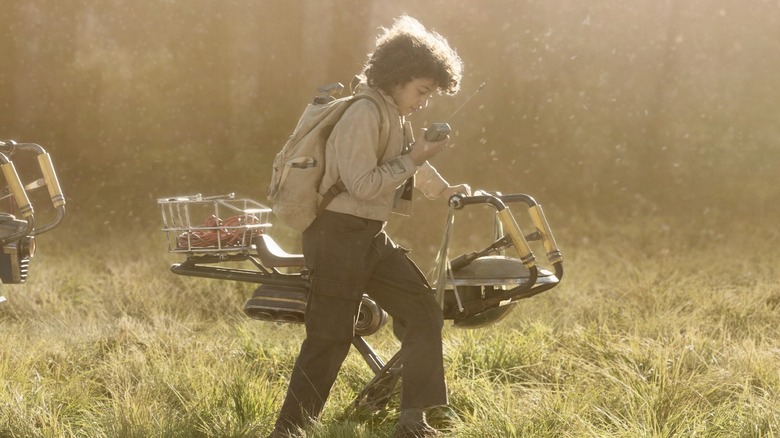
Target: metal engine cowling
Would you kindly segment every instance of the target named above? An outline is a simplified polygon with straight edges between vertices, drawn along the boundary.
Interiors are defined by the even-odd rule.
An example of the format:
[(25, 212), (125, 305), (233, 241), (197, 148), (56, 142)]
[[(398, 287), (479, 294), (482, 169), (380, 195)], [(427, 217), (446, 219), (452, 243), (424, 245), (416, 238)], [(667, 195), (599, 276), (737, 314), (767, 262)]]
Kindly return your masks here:
[(363, 295), (359, 309), (356, 318), (354, 330), (356, 336), (367, 336), (375, 333), (387, 323), (388, 315), (373, 299), (366, 295)]
[[(290, 323), (303, 323), (305, 319), (305, 313), (308, 293), (306, 289), (301, 287), (273, 285), (261, 285), (254, 292), (252, 297), (244, 305), (244, 313), (251, 318), (263, 321)], [(364, 295), (356, 315), (354, 328), (356, 336), (367, 336), (375, 333), (387, 323), (388, 315), (370, 296)]]
[[(497, 305), (471, 313), (460, 311), (461, 306), (469, 308), (468, 304), (487, 299), (507, 292), (513, 289), (517, 289), (519, 294), (524, 292), (523, 287), (530, 280), (530, 272), (519, 259), (503, 256), (485, 256), (477, 259), (454, 272), (451, 278), (447, 278), (443, 306), (444, 318), (454, 320), (454, 325), (463, 328), (477, 328), (497, 322), (507, 316), (514, 308), (515, 301), (506, 300)], [(533, 287), (539, 287), (548, 283), (553, 284), (557, 281), (553, 273), (546, 270), (540, 269)]]
[(268, 321), (292, 323), (303, 323), (305, 313), (307, 298), (307, 289), (292, 286), (270, 285), (261, 285), (254, 292), (252, 297), (244, 305), (244, 313), (251, 318), (263, 321)]

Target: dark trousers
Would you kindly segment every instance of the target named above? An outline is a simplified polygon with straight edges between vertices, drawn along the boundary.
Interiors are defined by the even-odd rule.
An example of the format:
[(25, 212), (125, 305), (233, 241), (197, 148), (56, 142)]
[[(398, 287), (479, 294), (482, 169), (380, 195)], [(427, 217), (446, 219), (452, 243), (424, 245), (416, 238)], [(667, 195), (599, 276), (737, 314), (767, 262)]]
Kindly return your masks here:
[(406, 254), (406, 250), (395, 245), (383, 231), (383, 223), (346, 214), (324, 211), (303, 234), (303, 252), (313, 280), (306, 311), (306, 335), (292, 373), (286, 397), (277, 422), (278, 430), (303, 426), (308, 420), (318, 418), (349, 349), (354, 335), (354, 320), (362, 296), (365, 292), (393, 317), (394, 328), (402, 343), (401, 351), (403, 367), (401, 385), (401, 408), (423, 408), (447, 404), (447, 396), (443, 365), (441, 330), (443, 325), (442, 312), (424, 276)]

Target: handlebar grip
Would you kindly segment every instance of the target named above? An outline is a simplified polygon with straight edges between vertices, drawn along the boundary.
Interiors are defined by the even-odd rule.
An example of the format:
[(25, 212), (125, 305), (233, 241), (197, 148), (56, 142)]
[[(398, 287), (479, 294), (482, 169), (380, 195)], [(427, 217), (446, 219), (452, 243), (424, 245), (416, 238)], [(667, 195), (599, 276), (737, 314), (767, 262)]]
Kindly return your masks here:
[(540, 204), (529, 208), (529, 213), (533, 222), (539, 233), (541, 233), (543, 244), (547, 253), (548, 260), (552, 263), (559, 263), (563, 260), (561, 251), (558, 247), (544, 213), (544, 212)]
[(37, 156), (38, 162), (54, 208), (58, 208), (65, 205), (65, 199), (61, 188), (49, 153), (42, 153)]
[(505, 195), (488, 193), (479, 191), (483, 194), (478, 194), (470, 196), (464, 196), (460, 194), (453, 195), (450, 199), (450, 202), (454, 204), (456, 208), (461, 208), (466, 205), (489, 203), (494, 205), (499, 210), (503, 209), (507, 204), (511, 203), (522, 202), (531, 207), (538, 205), (537, 201), (529, 195), (520, 193), (521, 194), (513, 194)]
[(508, 208), (498, 211), (499, 219), (502, 223), (514, 246), (519, 256), (522, 263), (529, 269), (535, 266), (536, 262), (535, 257), (520, 228), (510, 210)]
[(29, 199), (13, 163), (14, 162), (9, 161), (0, 166), (10, 190), (16, 202), (22, 217), (28, 218), (33, 215), (33, 207)]
[(484, 204), (490, 204), (499, 211), (503, 210), (507, 207), (502, 200), (495, 196), (491, 195), (486, 195), (464, 196), (457, 194), (451, 197), (449, 201), (456, 209), (461, 209), (467, 205)]

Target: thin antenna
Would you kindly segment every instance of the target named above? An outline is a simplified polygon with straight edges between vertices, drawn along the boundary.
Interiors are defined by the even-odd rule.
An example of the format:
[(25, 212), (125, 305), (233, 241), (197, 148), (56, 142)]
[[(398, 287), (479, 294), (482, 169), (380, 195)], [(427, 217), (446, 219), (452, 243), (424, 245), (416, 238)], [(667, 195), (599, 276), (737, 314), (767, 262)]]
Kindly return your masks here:
[(486, 79), (455, 111), (451, 114), (450, 115), (445, 121), (448, 121), (466, 105), (472, 98), (484, 88), (486, 84), (488, 79)]

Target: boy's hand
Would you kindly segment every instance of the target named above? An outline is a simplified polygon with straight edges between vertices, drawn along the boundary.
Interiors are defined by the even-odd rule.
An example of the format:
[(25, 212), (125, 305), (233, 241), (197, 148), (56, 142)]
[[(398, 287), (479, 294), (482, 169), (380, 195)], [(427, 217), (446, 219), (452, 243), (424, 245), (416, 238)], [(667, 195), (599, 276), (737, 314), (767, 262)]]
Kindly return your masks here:
[(421, 130), (423, 131), (419, 137), (419, 140), (414, 143), (409, 153), (410, 157), (416, 165), (420, 165), (440, 152), (445, 148), (450, 137), (448, 136), (441, 140), (436, 142), (428, 142), (424, 140), (424, 129)]
[(449, 199), (456, 194), (460, 194), (466, 196), (471, 196), (471, 189), (469, 185), (465, 184), (458, 184), (460, 185), (450, 186), (446, 187), (442, 192), (441, 195), (447, 199)]

